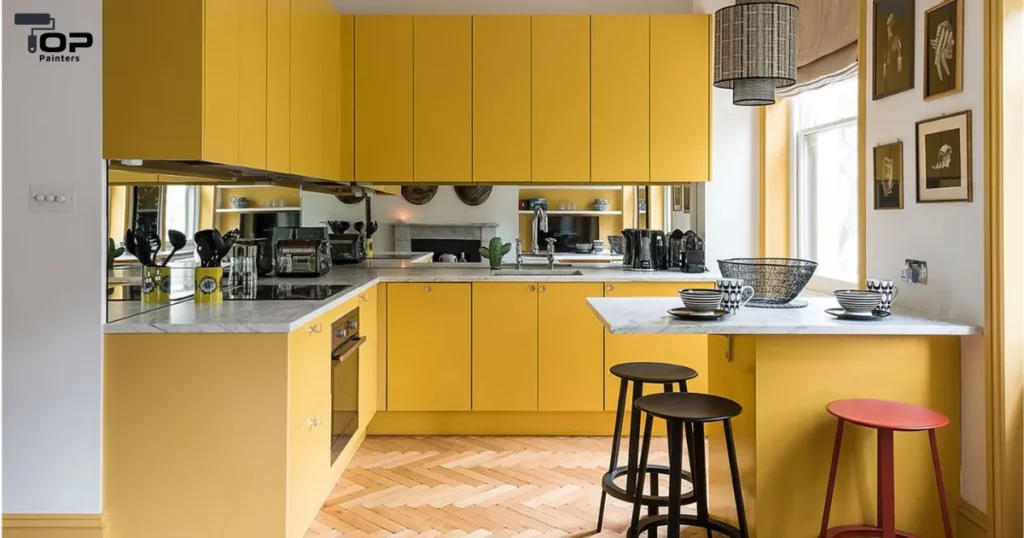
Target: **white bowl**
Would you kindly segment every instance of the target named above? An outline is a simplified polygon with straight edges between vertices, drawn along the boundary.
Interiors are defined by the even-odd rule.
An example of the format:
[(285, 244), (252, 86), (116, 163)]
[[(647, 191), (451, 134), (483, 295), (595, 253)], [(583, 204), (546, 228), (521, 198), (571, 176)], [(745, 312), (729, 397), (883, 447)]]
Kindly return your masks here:
[(860, 314), (869, 313), (878, 308), (882, 300), (882, 295), (879, 291), (865, 290), (835, 290), (834, 296), (841, 307), (848, 312), (856, 314)]
[(685, 308), (693, 312), (710, 312), (720, 309), (722, 301), (724, 297), (724, 293), (720, 290), (700, 289), (684, 289), (678, 291)]

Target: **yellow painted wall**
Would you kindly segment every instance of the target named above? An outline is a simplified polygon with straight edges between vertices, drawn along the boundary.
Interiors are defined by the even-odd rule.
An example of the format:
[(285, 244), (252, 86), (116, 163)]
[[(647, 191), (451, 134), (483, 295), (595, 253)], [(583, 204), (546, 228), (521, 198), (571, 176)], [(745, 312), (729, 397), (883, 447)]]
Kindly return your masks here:
[(778, 104), (761, 109), (760, 166), (761, 171), (760, 184), (760, 256), (790, 257), (790, 150), (790, 102), (782, 99)]
[(113, 238), (118, 245), (123, 239), (125, 231), (128, 229), (129, 223), (129, 207), (128, 192), (130, 187), (118, 185), (108, 186), (108, 237)]

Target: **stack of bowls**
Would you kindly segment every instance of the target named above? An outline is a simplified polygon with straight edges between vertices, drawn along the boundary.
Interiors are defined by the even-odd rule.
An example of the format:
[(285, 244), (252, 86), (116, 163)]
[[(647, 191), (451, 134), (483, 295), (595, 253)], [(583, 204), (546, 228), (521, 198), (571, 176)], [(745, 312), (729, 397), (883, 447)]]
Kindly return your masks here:
[(834, 291), (834, 295), (841, 307), (847, 312), (853, 314), (869, 314), (877, 309), (882, 299), (882, 295), (879, 291), (863, 290), (853, 290), (848, 289)]
[(699, 313), (706, 313), (713, 312), (720, 309), (724, 296), (723, 292), (719, 290), (701, 289), (681, 289), (679, 292), (680, 297), (686, 309), (692, 312)]

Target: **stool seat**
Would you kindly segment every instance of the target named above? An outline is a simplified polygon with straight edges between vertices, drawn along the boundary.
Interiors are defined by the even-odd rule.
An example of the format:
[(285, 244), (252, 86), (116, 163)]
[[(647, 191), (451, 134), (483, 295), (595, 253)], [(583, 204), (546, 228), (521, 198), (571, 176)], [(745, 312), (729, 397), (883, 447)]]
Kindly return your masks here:
[(930, 409), (911, 404), (891, 401), (872, 399), (847, 399), (830, 402), (826, 407), (829, 413), (839, 418), (862, 426), (880, 429), (887, 429), (899, 431), (921, 431), (944, 427), (949, 424), (949, 419), (943, 414)]
[(656, 417), (669, 420), (679, 420), (689, 422), (719, 422), (737, 416), (742, 412), (742, 408), (737, 402), (718, 396), (699, 393), (673, 393), (654, 394), (641, 397), (634, 402), (634, 408), (639, 409)]
[(610, 372), (617, 377), (630, 381), (636, 381), (644, 383), (677, 383), (695, 378), (699, 374), (694, 370), (684, 366), (672, 364), (651, 362), (633, 362), (615, 365), (610, 368)]

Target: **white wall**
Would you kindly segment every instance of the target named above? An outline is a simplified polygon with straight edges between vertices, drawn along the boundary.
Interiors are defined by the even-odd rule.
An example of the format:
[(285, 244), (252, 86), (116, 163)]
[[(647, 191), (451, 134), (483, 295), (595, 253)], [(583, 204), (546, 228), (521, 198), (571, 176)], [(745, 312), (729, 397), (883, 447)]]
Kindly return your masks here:
[[(101, 156), (101, 0), (48, 0), (7, 0), (3, 1), (3, 180), (2, 184), (3, 254), (3, 489), (5, 513), (97, 513), (101, 512), (102, 354), (101, 326), (104, 304), (105, 194)], [(93, 47), (80, 52), (80, 63), (39, 63), (26, 49), (27, 28), (13, 25), (14, 13), (48, 11), (55, 18), (58, 31), (92, 31), (95, 41)], [(29, 213), (29, 185), (61, 183), (77, 187), (77, 210), (72, 213)]]
[[(508, 186), (495, 186), (487, 201), (478, 207), (468, 206), (458, 199), (452, 186), (441, 186), (432, 200), (425, 205), (417, 206), (409, 203), (401, 196), (374, 196), (371, 203), (373, 219), (378, 222), (380, 229), (374, 237), (374, 248), (379, 251), (389, 251), (394, 249), (393, 224), (402, 220), (412, 223), (448, 224), (475, 223), (498, 223), (498, 235), (506, 242), (510, 242), (519, 235), (518, 222), (518, 187)], [(326, 220), (339, 220), (358, 221), (365, 220), (364, 204), (348, 205), (342, 204), (334, 196), (315, 193), (302, 193), (302, 225), (319, 226)]]
[[(922, 77), (925, 66), (921, 32), (924, 25), (924, 12), (937, 4), (939, 0), (918, 0), (916, 23), (915, 89), (877, 101), (867, 100), (867, 159), (864, 165), (868, 169), (867, 260), (868, 277), (898, 280), (905, 258), (928, 261), (929, 281), (927, 285), (900, 284), (899, 303), (926, 311), (980, 325), (984, 322), (983, 182), (984, 81), (984, 2), (964, 1), (964, 89), (962, 93), (927, 102), (922, 99)], [(972, 109), (973, 125), (973, 202), (916, 204), (916, 121)], [(962, 343), (962, 497), (980, 509), (986, 508), (985, 469), (985, 422), (982, 338), (978, 337)], [(902, 211), (873, 211), (872, 147), (902, 139), (904, 147), (905, 207)], [(872, 44), (869, 40), (868, 58), (873, 57)]]

